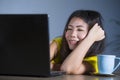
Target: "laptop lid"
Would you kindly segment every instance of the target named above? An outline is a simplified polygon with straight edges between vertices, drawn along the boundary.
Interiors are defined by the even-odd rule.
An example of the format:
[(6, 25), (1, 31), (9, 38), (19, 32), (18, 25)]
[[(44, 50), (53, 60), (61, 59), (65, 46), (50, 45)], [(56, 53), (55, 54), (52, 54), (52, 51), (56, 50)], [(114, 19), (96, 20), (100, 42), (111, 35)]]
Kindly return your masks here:
[(48, 76), (50, 75), (50, 71), (49, 54), (49, 37), (48, 20), (48, 15), (46, 14), (0, 14), (0, 74), (5, 75), (9, 75), (32, 76)]

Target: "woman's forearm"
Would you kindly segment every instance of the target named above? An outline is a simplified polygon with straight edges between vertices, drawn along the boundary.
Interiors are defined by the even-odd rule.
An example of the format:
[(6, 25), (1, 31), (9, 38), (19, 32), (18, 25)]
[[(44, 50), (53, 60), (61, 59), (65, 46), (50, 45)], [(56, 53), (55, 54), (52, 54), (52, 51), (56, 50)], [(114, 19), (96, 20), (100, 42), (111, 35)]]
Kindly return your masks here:
[(91, 46), (94, 42), (94, 40), (88, 37), (87, 37), (75, 48), (65, 60), (62, 65), (61, 67), (61, 71), (62, 70), (68, 73), (77, 72), (74, 70), (79, 70), (80, 72), (79, 68), (84, 65), (82, 63), (85, 56), (87, 52)]

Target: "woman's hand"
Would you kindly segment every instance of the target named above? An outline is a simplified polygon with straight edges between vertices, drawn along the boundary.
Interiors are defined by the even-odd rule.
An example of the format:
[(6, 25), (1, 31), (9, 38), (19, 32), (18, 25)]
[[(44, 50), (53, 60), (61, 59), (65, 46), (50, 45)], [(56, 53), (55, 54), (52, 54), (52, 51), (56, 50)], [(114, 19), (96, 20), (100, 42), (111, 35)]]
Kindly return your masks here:
[(90, 30), (87, 37), (89, 37), (91, 39), (95, 41), (99, 41), (105, 38), (105, 33), (103, 29), (97, 24), (99, 23), (97, 23), (93, 26), (94, 27), (90, 29), (92, 30)]

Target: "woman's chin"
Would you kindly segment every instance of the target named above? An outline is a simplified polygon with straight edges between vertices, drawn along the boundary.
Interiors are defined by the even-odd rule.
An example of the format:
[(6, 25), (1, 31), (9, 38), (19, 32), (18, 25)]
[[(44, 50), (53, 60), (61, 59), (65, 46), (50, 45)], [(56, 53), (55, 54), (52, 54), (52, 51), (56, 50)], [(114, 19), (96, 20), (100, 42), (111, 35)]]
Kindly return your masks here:
[(71, 50), (74, 50), (76, 48), (72, 46), (69, 46), (70, 51)]

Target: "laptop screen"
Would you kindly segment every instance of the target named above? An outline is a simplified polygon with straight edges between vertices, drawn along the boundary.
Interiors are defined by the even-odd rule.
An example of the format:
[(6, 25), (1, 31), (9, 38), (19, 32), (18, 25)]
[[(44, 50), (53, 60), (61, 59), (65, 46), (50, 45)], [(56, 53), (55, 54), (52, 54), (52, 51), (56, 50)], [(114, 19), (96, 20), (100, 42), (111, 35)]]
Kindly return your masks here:
[(48, 18), (47, 14), (0, 14), (0, 74), (15, 75), (24, 75), (41, 76), (48, 75), (50, 70), (49, 67), (49, 35), (48, 22)]

